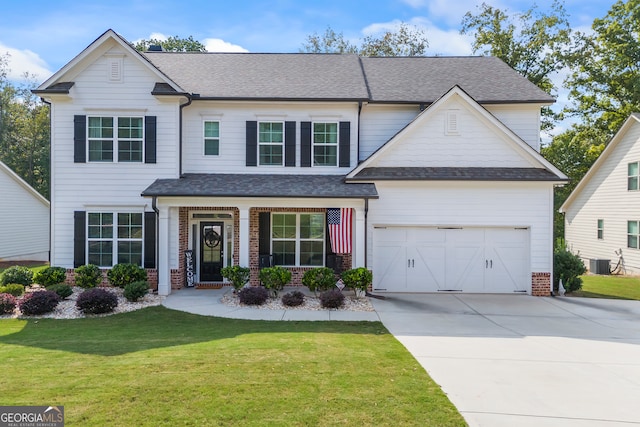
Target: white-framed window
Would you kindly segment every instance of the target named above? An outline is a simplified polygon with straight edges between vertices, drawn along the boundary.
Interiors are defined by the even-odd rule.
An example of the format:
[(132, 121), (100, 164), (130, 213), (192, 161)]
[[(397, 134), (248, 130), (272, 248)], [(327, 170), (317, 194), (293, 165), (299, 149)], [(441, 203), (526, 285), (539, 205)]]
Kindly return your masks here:
[(259, 165), (268, 165), (283, 166), (284, 158), (284, 122), (258, 122), (258, 151)]
[(603, 240), (604, 236), (604, 220), (602, 219), (598, 219), (597, 222), (597, 239), (599, 240)]
[(313, 166), (338, 166), (338, 148), (339, 128), (337, 122), (314, 122), (313, 125), (312, 141), (313, 149)]
[(628, 191), (636, 190), (640, 189), (639, 183), (640, 185), (640, 162), (633, 162), (628, 164)]
[(627, 221), (627, 247), (630, 248), (639, 249), (640, 237), (640, 232), (639, 221)]
[(143, 162), (144, 135), (144, 122), (143, 117), (122, 117), (100, 116), (90, 116), (87, 118), (88, 138), (88, 158), (90, 162)]
[(143, 262), (143, 213), (139, 212), (87, 212), (87, 262), (102, 267), (110, 267), (119, 263), (130, 263), (142, 266)]
[(272, 240), (271, 238), (272, 252), (274, 265), (293, 266), (323, 266), (325, 257), (325, 213), (272, 213), (271, 226)]
[(220, 147), (219, 148), (220, 140), (220, 121), (204, 120), (204, 127), (203, 131), (204, 135), (204, 156), (218, 156)]

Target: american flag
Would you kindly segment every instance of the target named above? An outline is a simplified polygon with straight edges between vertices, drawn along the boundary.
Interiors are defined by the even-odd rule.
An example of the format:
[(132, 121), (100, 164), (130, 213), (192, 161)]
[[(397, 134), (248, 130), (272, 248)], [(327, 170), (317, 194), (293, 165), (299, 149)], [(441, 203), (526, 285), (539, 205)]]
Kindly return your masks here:
[(337, 254), (344, 254), (351, 253), (352, 243), (351, 231), (352, 227), (352, 208), (327, 208), (327, 221), (328, 225), (332, 251)]

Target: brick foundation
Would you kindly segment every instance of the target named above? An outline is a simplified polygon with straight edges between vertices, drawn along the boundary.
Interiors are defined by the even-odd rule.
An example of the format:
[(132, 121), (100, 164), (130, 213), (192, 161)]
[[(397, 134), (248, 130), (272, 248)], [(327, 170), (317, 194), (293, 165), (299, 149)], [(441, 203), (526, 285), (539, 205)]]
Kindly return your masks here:
[(551, 273), (537, 273), (533, 272), (532, 275), (532, 289), (531, 294), (534, 296), (549, 296), (551, 291)]

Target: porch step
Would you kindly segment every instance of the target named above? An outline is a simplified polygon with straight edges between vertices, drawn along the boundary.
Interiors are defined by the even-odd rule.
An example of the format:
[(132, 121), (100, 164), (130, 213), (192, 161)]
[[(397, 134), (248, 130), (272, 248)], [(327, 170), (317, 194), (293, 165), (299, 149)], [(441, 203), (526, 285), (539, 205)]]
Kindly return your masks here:
[(196, 283), (195, 286), (196, 289), (221, 289), (226, 284), (222, 283)]

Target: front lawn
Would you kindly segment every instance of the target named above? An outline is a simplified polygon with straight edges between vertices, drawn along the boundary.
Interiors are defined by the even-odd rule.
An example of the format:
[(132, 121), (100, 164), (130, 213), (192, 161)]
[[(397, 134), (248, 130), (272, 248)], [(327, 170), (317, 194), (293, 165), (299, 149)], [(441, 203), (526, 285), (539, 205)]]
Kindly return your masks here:
[(159, 426), (192, 425), (197, 426), (372, 425), (462, 426), (466, 423), (444, 394), (400, 343), (378, 322), (277, 322), (238, 320), (198, 316), (156, 306), (137, 311), (105, 317), (68, 320), (40, 319), (0, 319), (0, 358), (3, 362), (2, 377), (3, 405), (64, 405), (66, 426)]
[(583, 281), (583, 286), (581, 290), (573, 293), (572, 295), (585, 297), (598, 298), (606, 298), (625, 299), (640, 300), (640, 277), (613, 276), (609, 275), (585, 275), (581, 277)]

